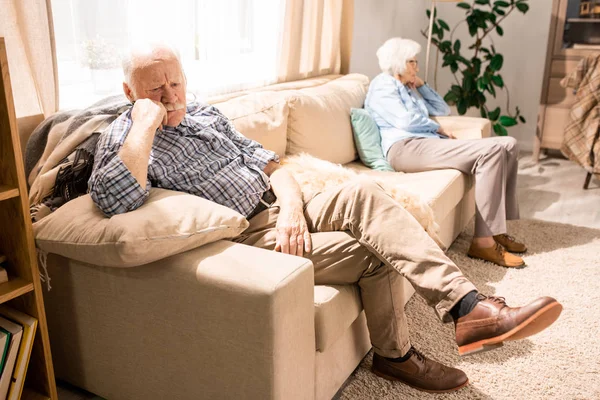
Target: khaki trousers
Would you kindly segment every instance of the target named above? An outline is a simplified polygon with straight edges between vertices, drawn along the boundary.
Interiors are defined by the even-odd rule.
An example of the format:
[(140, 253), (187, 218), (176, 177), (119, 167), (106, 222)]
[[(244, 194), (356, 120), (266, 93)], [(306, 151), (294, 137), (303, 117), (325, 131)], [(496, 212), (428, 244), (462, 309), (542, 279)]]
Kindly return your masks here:
[[(362, 180), (316, 194), (305, 206), (304, 212), (312, 238), (313, 251), (306, 255), (314, 264), (315, 284), (351, 284), (358, 283), (372, 343), (378, 354), (387, 357), (401, 357), (411, 348), (402, 299), (402, 276), (406, 277), (416, 290), (436, 311), (439, 317), (446, 322), (452, 321), (448, 311), (465, 295), (476, 288), (466, 279), (458, 268), (426, 233), (416, 220), (376, 184), (367, 180)], [(275, 248), (276, 234), (275, 227), (279, 211), (279, 207), (271, 207), (252, 218), (248, 229), (235, 241), (271, 250)]]
[(517, 194), (518, 148), (516, 140), (511, 137), (495, 137), (491, 138), (466, 140), (454, 139), (422, 138), (411, 138), (402, 140), (395, 143), (388, 152), (388, 161), (396, 171), (411, 172), (418, 172), (449, 168), (456, 169), (466, 174), (475, 175), (475, 196), (476, 208), (475, 237), (485, 237), (507, 233), (506, 220), (519, 219), (519, 212)]

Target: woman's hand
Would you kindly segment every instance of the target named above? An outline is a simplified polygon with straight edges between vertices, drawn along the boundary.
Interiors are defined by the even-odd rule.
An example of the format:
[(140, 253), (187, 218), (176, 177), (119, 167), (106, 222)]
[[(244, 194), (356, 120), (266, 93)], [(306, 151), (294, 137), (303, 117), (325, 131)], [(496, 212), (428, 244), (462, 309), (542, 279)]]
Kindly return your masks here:
[(420, 78), (417, 76), (415, 76), (414, 80), (410, 82), (408, 82), (406, 86), (410, 89), (415, 90), (424, 85), (424, 81)]
[(451, 139), (457, 139), (452, 133), (447, 131), (440, 127), (437, 133), (438, 133)]
[(276, 242), (275, 251), (281, 252), (285, 254), (290, 254), (302, 257), (304, 252), (309, 253), (312, 249), (312, 241), (302, 209), (293, 207), (284, 208), (282, 207), (276, 223)]

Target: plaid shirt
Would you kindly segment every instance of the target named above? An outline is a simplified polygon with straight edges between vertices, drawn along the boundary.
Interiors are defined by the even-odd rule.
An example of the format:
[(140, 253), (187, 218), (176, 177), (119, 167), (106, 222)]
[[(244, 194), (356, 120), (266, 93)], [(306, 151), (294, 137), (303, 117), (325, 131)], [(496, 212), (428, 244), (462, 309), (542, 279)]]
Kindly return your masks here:
[(131, 109), (124, 113), (103, 132), (96, 147), (94, 168), (88, 184), (90, 195), (97, 206), (108, 216), (132, 211), (142, 205), (147, 197), (151, 186), (185, 192), (196, 195), (233, 209), (247, 217), (259, 203), (262, 194), (270, 188), (269, 178), (263, 171), (269, 161), (280, 161), (274, 152), (262, 148), (260, 144), (245, 137), (235, 130), (231, 122), (213, 106), (191, 103), (181, 124), (175, 128), (166, 126), (155, 134), (148, 167), (148, 179), (145, 191), (125, 165), (118, 154), (132, 125)]

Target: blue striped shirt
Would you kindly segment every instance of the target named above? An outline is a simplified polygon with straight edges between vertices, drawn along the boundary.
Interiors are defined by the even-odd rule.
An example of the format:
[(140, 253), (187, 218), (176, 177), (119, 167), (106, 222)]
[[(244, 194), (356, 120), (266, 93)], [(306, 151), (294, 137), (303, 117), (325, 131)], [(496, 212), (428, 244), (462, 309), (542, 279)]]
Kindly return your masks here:
[(269, 161), (280, 161), (274, 152), (262, 148), (260, 144), (245, 137), (235, 130), (231, 122), (213, 106), (190, 103), (183, 121), (178, 127), (166, 127), (156, 132), (149, 160), (146, 190), (142, 188), (118, 155), (132, 125), (131, 109), (121, 115), (101, 134), (96, 148), (94, 168), (88, 184), (90, 196), (107, 217), (133, 210), (142, 205), (148, 196), (150, 187), (157, 187), (190, 193), (231, 208), (247, 217), (258, 204), (263, 193), (270, 188), (269, 178), (263, 171)]
[(409, 89), (392, 76), (386, 73), (382, 73), (373, 79), (370, 84), (365, 103), (365, 108), (374, 119), (380, 130), (383, 151), (385, 156), (392, 145), (398, 141), (411, 137), (446, 138), (436, 133), (441, 126), (432, 120), (428, 116), (450, 115), (450, 109), (443, 99), (435, 91), (425, 84), (417, 89), (418, 94)]

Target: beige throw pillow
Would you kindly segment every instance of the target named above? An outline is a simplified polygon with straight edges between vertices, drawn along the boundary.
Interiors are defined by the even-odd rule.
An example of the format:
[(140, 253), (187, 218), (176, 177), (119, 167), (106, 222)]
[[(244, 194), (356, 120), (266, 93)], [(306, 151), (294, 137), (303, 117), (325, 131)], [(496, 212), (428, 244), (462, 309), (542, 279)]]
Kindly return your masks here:
[(345, 164), (351, 162), (357, 158), (350, 118), (351, 108), (362, 108), (368, 88), (368, 77), (358, 74), (350, 74), (334, 80), (320, 86), (293, 91), (288, 102), (290, 109), (289, 113), (287, 153), (291, 155), (306, 153), (315, 157), (338, 164)]
[(232, 121), (236, 129), (245, 136), (260, 143), (263, 147), (276, 153), (281, 157), (285, 156), (286, 146), (287, 124), (289, 110), (286, 99), (286, 95), (282, 93), (270, 91), (264, 91), (250, 94), (239, 97), (220, 103), (213, 105)]
[(79, 261), (97, 265), (115, 267), (131, 267), (145, 264), (158, 260), (222, 239), (232, 238), (238, 235), (247, 228), (248, 222), (242, 215), (233, 210), (196, 196), (180, 192), (153, 188), (146, 202), (139, 208), (133, 211), (108, 218), (103, 215), (87, 194), (69, 202), (48, 216), (33, 225), (36, 244), (42, 250)]

